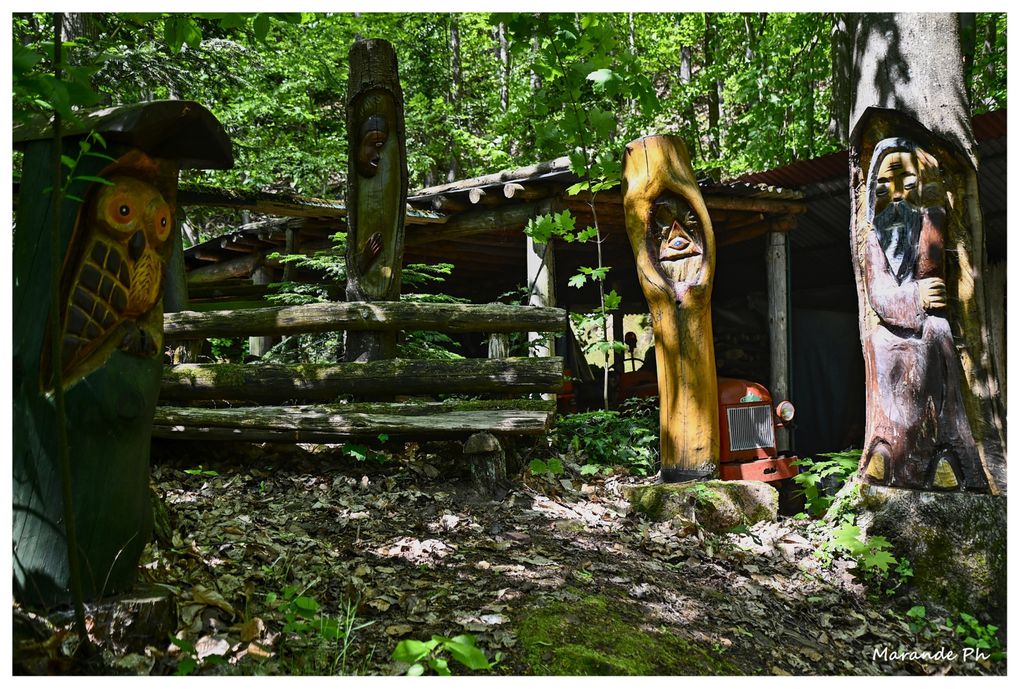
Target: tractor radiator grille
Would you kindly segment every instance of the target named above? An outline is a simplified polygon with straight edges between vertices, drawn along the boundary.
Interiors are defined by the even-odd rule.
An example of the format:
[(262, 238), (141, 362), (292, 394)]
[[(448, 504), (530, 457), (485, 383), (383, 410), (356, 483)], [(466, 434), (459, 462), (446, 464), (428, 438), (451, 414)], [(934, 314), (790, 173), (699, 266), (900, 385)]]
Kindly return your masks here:
[(775, 442), (771, 408), (767, 405), (728, 408), (729, 441), (731, 451), (740, 451), (758, 448), (767, 448), (774, 447)]

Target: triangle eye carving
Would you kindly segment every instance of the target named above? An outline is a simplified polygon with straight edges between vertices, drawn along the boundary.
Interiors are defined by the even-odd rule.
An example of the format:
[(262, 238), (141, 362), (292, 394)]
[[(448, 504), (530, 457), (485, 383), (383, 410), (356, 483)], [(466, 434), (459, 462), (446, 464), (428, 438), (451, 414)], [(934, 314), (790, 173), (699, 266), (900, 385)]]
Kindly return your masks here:
[(657, 203), (653, 211), (652, 224), (652, 231), (657, 233), (659, 244), (658, 257), (660, 261), (674, 261), (701, 254), (700, 237), (700, 224), (697, 217), (682, 199), (669, 198)]

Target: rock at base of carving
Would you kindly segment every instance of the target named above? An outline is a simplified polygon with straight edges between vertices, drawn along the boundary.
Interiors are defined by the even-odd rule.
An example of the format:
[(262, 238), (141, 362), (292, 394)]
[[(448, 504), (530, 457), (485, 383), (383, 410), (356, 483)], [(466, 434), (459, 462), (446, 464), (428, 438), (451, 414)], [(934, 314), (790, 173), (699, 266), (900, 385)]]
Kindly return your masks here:
[(958, 492), (940, 493), (900, 489), (864, 484), (854, 481), (847, 484), (837, 498), (840, 513), (855, 512), (863, 537), (882, 536), (891, 541), (895, 557), (908, 559), (914, 574), (908, 583), (918, 604), (932, 604), (945, 608), (950, 615), (965, 612), (1001, 626), (1005, 622), (1006, 600), (1006, 498), (999, 496)]
[(730, 481), (712, 480), (683, 483), (665, 483), (634, 487), (628, 490), (626, 496), (635, 510), (656, 521), (677, 520), (691, 525), (696, 524), (707, 531), (718, 533), (726, 532), (740, 525), (749, 525), (762, 521), (774, 521), (778, 516), (779, 495), (775, 488), (766, 483), (757, 481)]

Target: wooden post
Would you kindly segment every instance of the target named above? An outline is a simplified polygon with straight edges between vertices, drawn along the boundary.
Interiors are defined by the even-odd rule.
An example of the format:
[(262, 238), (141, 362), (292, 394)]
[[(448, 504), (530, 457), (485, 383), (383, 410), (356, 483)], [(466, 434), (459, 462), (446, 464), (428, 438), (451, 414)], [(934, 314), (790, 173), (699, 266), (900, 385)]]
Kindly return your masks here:
[(505, 453), (497, 437), (487, 432), (480, 432), (470, 436), (464, 445), (464, 457), (468, 466), (473, 486), (478, 493), (484, 496), (495, 499), (505, 494), (507, 490), (506, 481), (506, 462)]
[[(256, 335), (248, 337), (249, 345), (249, 353), (253, 356), (261, 358), (272, 347), (276, 340), (273, 336), (260, 336)], [(255, 285), (267, 285), (273, 282), (273, 270), (262, 264), (252, 273), (252, 283)]]
[[(624, 342), (624, 312), (619, 308), (612, 312), (612, 320), (611, 324), (612, 330), (612, 340), (619, 343)], [(613, 364), (618, 377), (624, 372), (624, 363), (626, 355), (625, 350), (619, 349), (613, 351)]]
[[(52, 131), (44, 124), (39, 130), (14, 134), (25, 150), (13, 254), (13, 485), (14, 599), (29, 605), (51, 607), (68, 603), (71, 576), (56, 436), (60, 423), (66, 427), (71, 463), (69, 494), (73, 503), (83, 596), (90, 600), (128, 589), (136, 577), (138, 560), (153, 528), (148, 465), (152, 423), (162, 368), (164, 270), (171, 253), (180, 160), (194, 167), (229, 167), (232, 162), (229, 139), (213, 116), (196, 102), (159, 101), (81, 113), (83, 125), (67, 133), (61, 147), (72, 153), (91, 130), (100, 133), (110, 146), (104, 150), (94, 139), (90, 146), (114, 158), (82, 157), (60, 211), (58, 244), (51, 243)], [(51, 325), (43, 307), (58, 297), (60, 350), (57, 360), (49, 352)], [(54, 397), (58, 371), (66, 413), (59, 419)], [(54, 277), (49, 265), (55, 254), (63, 269)], [(93, 181), (103, 176), (111, 185)]]
[[(529, 289), (529, 305), (548, 307), (555, 306), (555, 264), (553, 244), (535, 242), (531, 237), (527, 237), (526, 248), (527, 282)], [(554, 355), (554, 341), (552, 337), (535, 332), (528, 332), (529, 356), (545, 357)]]
[[(533, 306), (555, 307), (555, 262), (553, 244), (536, 242), (530, 237), (526, 237), (526, 247), (527, 283), (529, 287), (529, 304)], [(555, 339), (553, 335), (533, 332), (527, 334), (529, 345), (529, 356), (538, 357), (548, 357), (555, 355)], [(543, 393), (543, 399), (555, 399), (555, 394)]]
[[(171, 235), (172, 247), (166, 270), (166, 286), (164, 292), (164, 313), (172, 313), (189, 310), (189, 297), (183, 250), (183, 231), (184, 213), (178, 208), (175, 221), (175, 228)], [(173, 350), (172, 359), (174, 364), (191, 363), (196, 361), (202, 345), (201, 341), (192, 340), (176, 343)]]
[[(297, 229), (289, 225), (286, 230), (285, 249), (285, 254), (289, 256), (296, 255), (299, 251)], [(297, 267), (293, 261), (288, 261), (284, 264), (283, 273), (283, 282), (294, 282)]]
[(509, 343), (509, 337), (507, 333), (492, 333), (489, 338), (488, 353), (488, 358), (493, 359), (504, 359), (510, 356), (509, 352), (510, 348)]
[[(380, 39), (355, 42), (350, 51), (347, 111), (347, 130), (349, 146), (347, 203), (348, 214), (347, 297), (350, 301), (399, 301), (408, 179), (405, 146), (403, 103), (395, 52), (389, 43)], [(395, 357), (396, 333), (373, 333), (347, 333), (345, 357), (349, 362)]]
[[(770, 389), (774, 403), (788, 399), (790, 394), (789, 338), (790, 324), (788, 308), (789, 304), (788, 265), (788, 234), (780, 232), (773, 232), (768, 234), (768, 243), (766, 256), (768, 293), (770, 356)], [(776, 431), (776, 443), (778, 451), (791, 450), (790, 430), (780, 426)]]
[(671, 482), (708, 478), (717, 475), (720, 456), (717, 383), (715, 367), (710, 304), (715, 262), (715, 240), (710, 218), (703, 201), (684, 143), (677, 137), (661, 135), (641, 138), (626, 145), (623, 168), (623, 192), (627, 231), (636, 261), (639, 280), (647, 302), (655, 336), (660, 406), (661, 480)]

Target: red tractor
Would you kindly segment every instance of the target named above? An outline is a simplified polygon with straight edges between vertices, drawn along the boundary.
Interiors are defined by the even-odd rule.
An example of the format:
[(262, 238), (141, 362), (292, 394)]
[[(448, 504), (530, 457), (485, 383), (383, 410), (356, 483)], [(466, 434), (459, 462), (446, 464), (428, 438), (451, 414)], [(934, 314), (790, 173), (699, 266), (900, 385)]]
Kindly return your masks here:
[[(719, 377), (718, 382), (720, 447), (720, 475), (723, 480), (758, 480), (774, 484), (797, 475), (796, 456), (780, 456), (776, 446), (776, 428), (792, 426), (795, 410), (792, 403), (785, 400), (774, 405), (771, 394), (764, 386), (747, 380)], [(615, 407), (628, 398), (658, 396), (658, 388), (654, 349), (649, 349), (639, 370), (620, 373), (610, 372), (610, 405)], [(602, 407), (601, 380), (596, 379), (585, 366), (574, 366), (582, 374), (568, 380), (557, 401), (559, 412), (571, 412)], [(631, 332), (624, 338), (632, 355), (625, 360), (636, 364), (641, 361), (633, 356), (636, 339)], [(579, 348), (570, 359), (579, 362)]]

